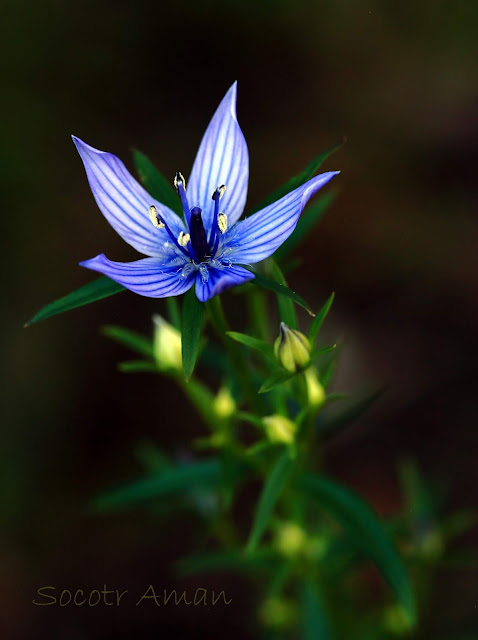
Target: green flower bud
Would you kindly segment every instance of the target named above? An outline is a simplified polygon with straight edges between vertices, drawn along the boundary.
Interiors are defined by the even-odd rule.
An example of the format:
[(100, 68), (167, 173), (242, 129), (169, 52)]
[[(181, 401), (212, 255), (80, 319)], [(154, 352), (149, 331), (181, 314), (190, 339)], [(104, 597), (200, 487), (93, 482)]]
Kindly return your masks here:
[(317, 373), (314, 367), (310, 367), (305, 370), (304, 374), (305, 378), (309, 405), (317, 409), (323, 405), (326, 399), (325, 391), (318, 378)]
[(266, 627), (279, 629), (291, 627), (297, 621), (297, 609), (295, 603), (289, 599), (274, 597), (266, 599), (260, 609), (259, 614), (261, 621)]
[(296, 429), (296, 425), (292, 421), (285, 417), (277, 414), (265, 417), (262, 420), (265, 426), (266, 433), (270, 441), (274, 443), (288, 444), (292, 444), (294, 440)]
[(276, 531), (275, 544), (278, 551), (283, 555), (289, 557), (297, 556), (300, 552), (304, 550), (307, 539), (307, 536), (305, 532), (300, 526), (293, 522), (285, 522), (280, 525)]
[(274, 346), (274, 352), (280, 364), (287, 370), (291, 372), (295, 372), (308, 364), (310, 360), (311, 346), (309, 341), (306, 336), (296, 330), (289, 328), (285, 323), (281, 322), (280, 327), (280, 335), (276, 340)]
[(180, 332), (159, 315), (154, 315), (153, 320), (155, 327), (153, 345), (154, 356), (158, 367), (161, 371), (182, 370), (181, 336)]
[(230, 391), (227, 387), (222, 387), (218, 392), (214, 399), (213, 404), (213, 409), (218, 418), (227, 419), (233, 415), (236, 410), (236, 404), (232, 395)]

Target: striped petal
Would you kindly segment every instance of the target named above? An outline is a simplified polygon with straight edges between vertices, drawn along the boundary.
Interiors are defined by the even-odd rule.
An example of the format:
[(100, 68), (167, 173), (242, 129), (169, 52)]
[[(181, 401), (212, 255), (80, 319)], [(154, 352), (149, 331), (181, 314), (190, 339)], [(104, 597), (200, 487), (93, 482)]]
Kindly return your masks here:
[(213, 218), (213, 207), (212, 194), (218, 186), (226, 185), (227, 189), (221, 200), (221, 210), (226, 213), (230, 224), (236, 222), (242, 214), (246, 202), (248, 181), (249, 166), (248, 151), (246, 142), (237, 120), (236, 113), (236, 103), (237, 83), (234, 83), (226, 94), (216, 111), (202, 139), (192, 170), (187, 187), (187, 194), (190, 207), (199, 206), (202, 210), (202, 215), (206, 230), (210, 229)]
[(90, 187), (100, 210), (111, 225), (123, 239), (141, 253), (150, 256), (160, 257), (163, 253), (162, 245), (169, 239), (165, 229), (158, 229), (153, 226), (149, 217), (149, 206), (154, 204), (176, 236), (185, 228), (180, 219), (172, 210), (153, 199), (139, 183), (133, 178), (124, 165), (115, 155), (97, 150), (79, 139), (73, 136), (73, 140), (83, 161)]
[(207, 282), (203, 282), (201, 274), (197, 271), (196, 282), (196, 294), (199, 300), (203, 302), (221, 293), (230, 287), (242, 284), (254, 278), (254, 275), (242, 267), (232, 265), (223, 269), (208, 268), (208, 278)]
[(223, 254), (236, 262), (247, 264), (259, 262), (272, 254), (294, 231), (301, 213), (310, 198), (333, 177), (340, 172), (329, 172), (318, 175), (275, 202), (235, 225), (224, 239)]
[(102, 273), (135, 293), (148, 297), (159, 298), (180, 295), (189, 289), (194, 283), (195, 273), (190, 273), (187, 277), (182, 276), (182, 266), (175, 262), (167, 265), (155, 258), (145, 258), (130, 263), (114, 262), (107, 259), (103, 253), (79, 264), (79, 265)]

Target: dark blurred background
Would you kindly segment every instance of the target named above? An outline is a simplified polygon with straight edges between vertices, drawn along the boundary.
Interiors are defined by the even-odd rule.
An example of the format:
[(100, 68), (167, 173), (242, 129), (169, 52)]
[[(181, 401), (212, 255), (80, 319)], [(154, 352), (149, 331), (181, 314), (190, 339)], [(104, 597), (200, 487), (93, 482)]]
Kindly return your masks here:
[[(21, 325), (42, 305), (93, 279), (76, 264), (101, 252), (116, 260), (134, 258), (134, 252), (108, 226), (95, 204), (69, 134), (74, 133), (96, 147), (117, 153), (131, 169), (131, 147), (145, 151), (166, 176), (189, 172), (204, 129), (228, 86), (238, 79), (238, 117), (250, 148), (250, 206), (346, 134), (349, 142), (323, 168), (341, 170), (337, 202), (303, 248), (301, 265), (289, 283), (317, 307), (333, 289), (337, 298), (325, 333), (344, 337), (345, 347), (336, 388), (350, 391), (368, 384), (389, 385), (383, 400), (350, 433), (329, 445), (329, 471), (370, 499), (381, 514), (392, 513), (400, 503), (396, 467), (402, 456), (413, 455), (426, 475), (449, 484), (446, 509), (476, 506), (478, 417), (476, 328), (478, 320), (477, 184), (478, 152), (478, 4), (474, 2), (394, 1), (236, 2), (205, 0), (196, 3), (3, 0), (0, 5), (1, 88), (0, 121), (3, 232), (2, 391), (4, 396), (0, 454), (1, 517), (0, 624), (5, 638), (93, 639), (226, 634), (240, 638), (254, 638), (253, 599), (243, 582), (229, 575), (226, 589), (234, 604), (221, 610), (134, 608), (36, 607), (31, 603), (39, 586), (127, 589), (139, 593), (150, 584), (181, 588), (169, 569), (175, 559), (194, 549), (194, 526), (178, 522), (161, 528), (143, 511), (95, 518), (84, 511), (92, 495), (141, 473), (132, 451), (139, 441), (151, 440), (178, 454), (206, 429), (191, 413), (174, 386), (149, 375), (127, 376), (116, 372), (116, 363), (128, 354), (99, 334), (100, 324), (119, 323), (150, 334), (152, 312), (164, 309), (163, 303), (126, 293), (23, 330)], [(477, 631), (477, 572), (440, 569), (419, 638), (452, 637)], [(225, 585), (220, 579), (204, 577), (199, 586)], [(477, 544), (472, 531), (466, 542)]]

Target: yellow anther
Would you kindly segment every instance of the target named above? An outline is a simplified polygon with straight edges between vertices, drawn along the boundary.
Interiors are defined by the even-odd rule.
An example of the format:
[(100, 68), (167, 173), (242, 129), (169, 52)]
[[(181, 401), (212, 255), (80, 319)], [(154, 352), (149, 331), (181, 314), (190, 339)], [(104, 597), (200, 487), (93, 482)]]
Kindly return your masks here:
[(227, 218), (226, 214), (222, 213), (219, 213), (217, 218), (217, 222), (219, 230), (221, 234), (224, 234), (228, 227)]
[(186, 247), (190, 240), (190, 235), (181, 231), (178, 237), (178, 244), (183, 247)]
[(219, 198), (220, 200), (223, 196), (226, 190), (226, 185), (220, 185), (222, 186), (218, 186), (214, 191), (212, 195), (212, 199), (214, 199), (217, 193), (219, 194)]
[(157, 209), (153, 204), (149, 208), (149, 213), (150, 219), (154, 227), (161, 229), (165, 227), (164, 223), (162, 222), (161, 221), (158, 214)]

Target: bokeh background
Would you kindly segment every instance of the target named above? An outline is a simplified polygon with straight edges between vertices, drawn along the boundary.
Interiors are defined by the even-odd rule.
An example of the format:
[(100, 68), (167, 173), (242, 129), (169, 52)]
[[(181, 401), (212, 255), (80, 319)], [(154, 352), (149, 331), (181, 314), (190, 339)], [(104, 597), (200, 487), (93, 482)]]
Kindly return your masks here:
[[(161, 528), (142, 510), (104, 518), (87, 514), (86, 505), (95, 494), (141, 473), (132, 449), (141, 441), (154, 441), (180, 456), (204, 429), (173, 386), (149, 375), (123, 376), (115, 368), (127, 352), (98, 333), (101, 324), (116, 323), (151, 333), (150, 315), (163, 304), (126, 293), (24, 330), (21, 325), (44, 304), (89, 281), (93, 276), (76, 264), (101, 252), (118, 261), (135, 255), (108, 226), (93, 201), (79, 157), (69, 137), (73, 132), (95, 146), (118, 154), (131, 169), (131, 147), (147, 152), (167, 177), (179, 169), (187, 175), (206, 124), (229, 85), (238, 79), (238, 116), (249, 146), (251, 166), (249, 206), (255, 204), (318, 153), (346, 135), (349, 142), (323, 168), (341, 169), (339, 198), (303, 248), (301, 265), (289, 282), (317, 307), (333, 289), (338, 295), (326, 330), (331, 337), (344, 336), (345, 347), (337, 385), (347, 391), (386, 383), (389, 390), (372, 412), (328, 449), (329, 471), (370, 499), (381, 514), (391, 514), (399, 505), (396, 463), (411, 454), (434, 483), (448, 485), (446, 509), (476, 506), (478, 423), (476, 327), (478, 323), (477, 181), (478, 157), (478, 5), (474, 2), (321, 0), (317, 2), (130, 2), (3, 0), (0, 5), (1, 55), (0, 145), (3, 219), (2, 408), (0, 459), (1, 510), (0, 626), (3, 638), (98, 639), (182, 635), (254, 638), (253, 595), (243, 581), (231, 576), (196, 579), (192, 586), (225, 586), (234, 604), (221, 610), (134, 608), (36, 607), (31, 603), (39, 586), (128, 589), (140, 593), (151, 583), (176, 589), (187, 584), (174, 578), (169, 566), (194, 547), (194, 522), (180, 521)], [(418, 639), (477, 634), (477, 572), (440, 569)], [(476, 545), (476, 530), (462, 540)]]

